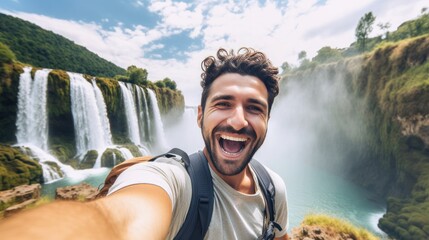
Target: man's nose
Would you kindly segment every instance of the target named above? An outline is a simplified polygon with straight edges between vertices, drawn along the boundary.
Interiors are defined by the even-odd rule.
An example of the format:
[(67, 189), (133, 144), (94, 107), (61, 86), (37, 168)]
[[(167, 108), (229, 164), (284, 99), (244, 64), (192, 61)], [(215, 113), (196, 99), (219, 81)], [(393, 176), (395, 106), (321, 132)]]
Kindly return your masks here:
[(248, 126), (248, 123), (246, 119), (244, 109), (241, 107), (236, 107), (229, 118), (228, 117), (227, 123), (231, 126), (237, 131), (242, 129)]

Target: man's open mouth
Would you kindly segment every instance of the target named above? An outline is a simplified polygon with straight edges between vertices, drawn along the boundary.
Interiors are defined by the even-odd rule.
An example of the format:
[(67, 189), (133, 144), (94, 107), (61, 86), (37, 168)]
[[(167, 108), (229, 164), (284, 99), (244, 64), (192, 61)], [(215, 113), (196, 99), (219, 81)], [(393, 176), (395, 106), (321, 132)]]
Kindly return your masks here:
[(236, 155), (240, 153), (245, 148), (248, 138), (236, 137), (228, 136), (223, 134), (220, 136), (219, 143), (219, 144), (221, 148), (224, 152), (228, 154), (232, 154)]

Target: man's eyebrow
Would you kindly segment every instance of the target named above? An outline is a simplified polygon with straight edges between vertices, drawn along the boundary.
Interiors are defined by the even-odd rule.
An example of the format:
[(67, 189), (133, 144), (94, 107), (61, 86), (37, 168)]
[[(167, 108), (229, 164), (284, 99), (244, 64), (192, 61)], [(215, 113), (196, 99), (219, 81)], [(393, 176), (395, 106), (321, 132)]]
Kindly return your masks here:
[(218, 96), (214, 96), (211, 101), (214, 102), (220, 100), (233, 100), (234, 98), (234, 96), (232, 95), (216, 95)]

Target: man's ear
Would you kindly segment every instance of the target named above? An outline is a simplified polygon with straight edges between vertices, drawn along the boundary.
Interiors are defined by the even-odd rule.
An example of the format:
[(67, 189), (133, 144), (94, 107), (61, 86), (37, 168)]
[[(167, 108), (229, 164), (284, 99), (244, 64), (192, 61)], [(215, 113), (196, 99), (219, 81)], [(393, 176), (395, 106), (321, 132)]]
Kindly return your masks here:
[(203, 114), (201, 105), (198, 106), (197, 122), (198, 125), (201, 129), (202, 119)]

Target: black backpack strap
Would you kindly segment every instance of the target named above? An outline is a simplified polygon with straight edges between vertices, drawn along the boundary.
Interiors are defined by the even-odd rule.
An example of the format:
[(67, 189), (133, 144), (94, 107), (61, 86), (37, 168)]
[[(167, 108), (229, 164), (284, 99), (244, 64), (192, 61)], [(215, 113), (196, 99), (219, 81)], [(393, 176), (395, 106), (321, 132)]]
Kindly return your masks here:
[(176, 240), (203, 239), (208, 229), (212, 217), (214, 197), (213, 194), (213, 184), (207, 160), (202, 152), (200, 151), (189, 156), (182, 150), (176, 148), (168, 152), (181, 156), (185, 164), (186, 169), (191, 178), (192, 188), (192, 196), (191, 201), (185, 221), (174, 239)]
[(275, 222), (275, 188), (271, 178), (269, 174), (263, 165), (253, 158), (250, 163), (258, 179), (259, 184), (262, 192), (265, 198), (267, 206), (269, 218), (269, 223), (263, 234), (259, 239), (274, 239), (274, 228), (276, 228), (280, 231), (282, 230), (281, 226)]

